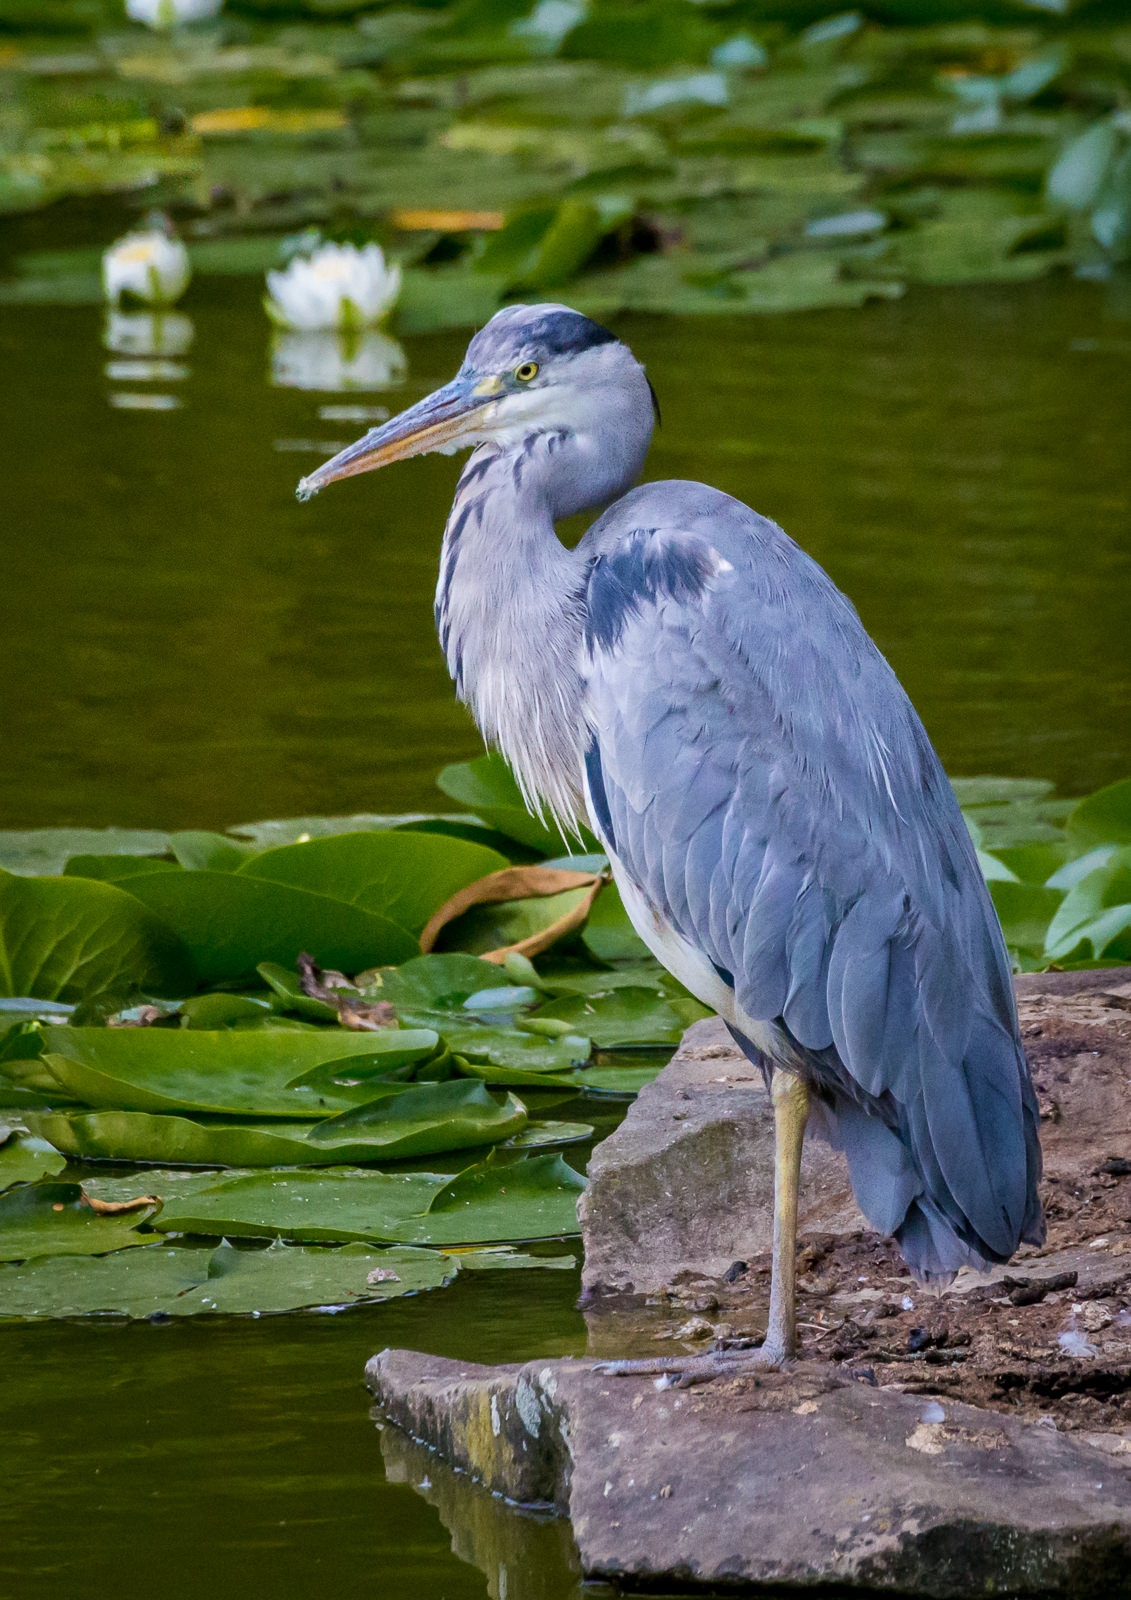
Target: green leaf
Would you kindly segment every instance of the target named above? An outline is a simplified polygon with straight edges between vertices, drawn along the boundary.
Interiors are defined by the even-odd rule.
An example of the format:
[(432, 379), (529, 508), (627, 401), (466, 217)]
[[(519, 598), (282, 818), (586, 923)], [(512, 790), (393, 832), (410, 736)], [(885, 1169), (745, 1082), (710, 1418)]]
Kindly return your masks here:
[(112, 885), (79, 878), (21, 877), (0, 871), (0, 994), (72, 1001), (112, 988), (143, 988), (159, 994), (183, 992), (193, 984), (192, 966), (184, 946), (161, 920), (129, 894)]
[(138, 875), (159, 872), (179, 872), (184, 870), (179, 862), (146, 856), (79, 854), (68, 859), (63, 869), (63, 876), (85, 878), (114, 883), (118, 883)]
[(311, 1143), (338, 1148), (353, 1141), (363, 1140), (375, 1158), (402, 1159), (497, 1142), (521, 1132), (529, 1120), (524, 1106), (512, 1094), (498, 1100), (480, 1083), (458, 1078), (447, 1083), (413, 1086), (390, 1098), (352, 1109), (316, 1126), (309, 1135)]
[(333, 1250), (275, 1245), (262, 1250), (240, 1249), (224, 1243), (212, 1250), (157, 1244), (103, 1258), (56, 1258), (0, 1269), (0, 1317), (62, 1318), (107, 1313), (130, 1317), (260, 1314), (326, 1306), (366, 1304), (444, 1286), (460, 1268), (456, 1260), (433, 1251), (402, 1247), (382, 1249), (356, 1244)]
[(137, 1212), (114, 1216), (101, 1215), (90, 1207), (79, 1184), (43, 1180), (14, 1187), (0, 1195), (0, 1261), (26, 1260), (42, 1256), (101, 1254), (147, 1243), (147, 1238), (135, 1232), (140, 1222), (149, 1220), (149, 1213)]
[(254, 851), (255, 846), (236, 843), (233, 839), (215, 833), (203, 831), (183, 831), (170, 835), (170, 846), (180, 866), (186, 870), (233, 871), (243, 865)]
[(431, 1173), (393, 1174), (326, 1171), (298, 1176), (265, 1173), (215, 1182), (180, 1200), (167, 1201), (155, 1223), (160, 1231), (233, 1237), (278, 1238), (318, 1243), (382, 1239), (384, 1231), (422, 1213), (446, 1179)]
[(130, 892), (175, 932), (193, 957), (202, 984), (248, 979), (263, 960), (293, 967), (301, 951), (308, 950), (322, 966), (352, 971), (381, 962), (405, 961), (419, 950), (413, 935), (386, 918), (326, 896), (256, 878), (245, 873), (200, 870), (179, 874), (161, 873), (130, 879)]
[(298, 973), (274, 963), (264, 962), (257, 966), (258, 975), (265, 981), (285, 1010), (325, 1022), (339, 1022), (338, 1008), (305, 993)]
[(641, 960), (650, 956), (650, 951), (635, 931), (627, 915), (616, 886), (610, 884), (604, 888), (594, 904), (582, 934), (582, 941), (591, 953), (601, 961)]
[(350, 1108), (353, 1102), (325, 1087), (317, 1091), (295, 1081), (321, 1064), (357, 1059), (359, 1065), (376, 1062), (387, 1068), (428, 1058), (439, 1043), (434, 1031), (391, 1029), (376, 1033), (352, 1033), (337, 1028), (297, 1033), (185, 1030), (149, 1028), (103, 1029), (61, 1027), (44, 1027), (44, 1065), (65, 1091), (89, 1105), (136, 1111), (181, 1111), (311, 1121)]
[(593, 1137), (594, 1129), (592, 1124), (548, 1120), (532, 1121), (520, 1132), (507, 1138), (500, 1146), (504, 1149), (529, 1149), (561, 1144), (580, 1142)]
[(276, 1016), (269, 1001), (255, 999), (242, 995), (223, 992), (213, 992), (187, 999), (180, 1008), (180, 1027), (189, 1029), (211, 1031), (255, 1026)]
[(165, 1207), (156, 1222), (162, 1230), (318, 1241), (357, 1239), (388, 1239), (417, 1244), (450, 1245), (554, 1237), (577, 1232), (576, 1199), (585, 1181), (556, 1154), (525, 1158), (505, 1154), (471, 1166), (452, 1180), (433, 1174), (341, 1176), (332, 1173), (295, 1177), (265, 1175), (229, 1181), (191, 1197), (183, 1206)]
[(994, 881), (988, 885), (1001, 922), (1006, 943), (1011, 949), (1040, 950), (1044, 947), (1046, 930), (1062, 899), (1060, 891), (1028, 884), (1005, 881)]
[(1049, 172), (1046, 182), (1046, 193), (1049, 200), (1074, 210), (1087, 210), (1096, 204), (1119, 146), (1118, 134), (1113, 120), (1105, 119), (1094, 124), (1068, 143)]
[[(592, 1045), (587, 1037), (568, 1035), (558, 1038), (539, 1037), (501, 1023), (485, 1022), (464, 1007), (463, 1002), (476, 993), (499, 986), (500, 968), (460, 953), (425, 955), (396, 968), (386, 968), (362, 975), (366, 998), (391, 1001), (403, 1026), (434, 1027), (450, 1050), (470, 1062), (469, 1074), (488, 1082), (513, 1083), (532, 1081), (528, 1074), (568, 1072), (588, 1059)], [(501, 1070), (497, 1078), (476, 1068), (487, 1063)], [(519, 1079), (511, 1076), (514, 1071), (524, 1074)]]
[[(187, 1166), (252, 1168), (328, 1166), (394, 1159), (419, 1147), (418, 1129), (407, 1127), (402, 1152), (388, 1138), (369, 1142), (363, 1133), (334, 1145), (316, 1145), (308, 1137), (316, 1123), (230, 1121), (114, 1110), (91, 1112), (45, 1112), (27, 1108), (20, 1112), (27, 1125), (62, 1152), (76, 1158)], [(447, 1148), (445, 1131), (439, 1124), (430, 1143), (434, 1152)], [(463, 1148), (456, 1129), (456, 1148)]]
[(434, 834), (388, 831), (341, 834), (269, 850), (244, 863), (240, 870), (243, 876), (266, 879), (340, 900), (384, 917), (417, 936), (434, 912), (459, 889), (508, 865), (506, 858), (478, 844)]
[(43, 1177), (56, 1176), (65, 1167), (65, 1159), (46, 1141), (29, 1134), (0, 1127), (0, 1191), (17, 1184), (31, 1183)]
[[(678, 1045), (687, 1024), (669, 1003), (650, 988), (625, 986), (600, 995), (556, 998), (547, 1002), (533, 1014), (534, 1018), (552, 1017), (566, 1023), (572, 1031), (588, 1035), (599, 1050), (628, 1046), (653, 1047)], [(710, 1014), (703, 1007), (702, 1016)]]
[(576, 1233), (576, 1203), (586, 1181), (555, 1154), (512, 1160), (493, 1156), (457, 1174), (435, 1194), (424, 1217), (402, 1223), (396, 1236), (406, 1242), (444, 1244), (527, 1239)]
[(1053, 791), (1053, 784), (1045, 780), (1020, 779), (989, 777), (951, 778), (951, 785), (962, 807), (1003, 804), (1018, 801), (1043, 799)]
[(1078, 848), (1087, 848), (1104, 844), (1131, 845), (1131, 779), (1126, 779), (1100, 789), (1077, 804), (1070, 812), (1067, 823), (1068, 830)]
[(22, 875), (39, 876), (60, 874), (69, 858), (81, 854), (136, 856), (160, 856), (169, 850), (169, 835), (156, 830), (106, 829), (74, 829), (60, 828), (23, 831), (0, 831), (0, 868)]
[(1048, 928), (1044, 949), (1047, 956), (1054, 961), (1066, 956), (1086, 939), (1094, 956), (1131, 957), (1131, 845), (1117, 850), (1069, 889)]
[[(498, 753), (489, 753), (472, 761), (447, 765), (436, 780), (441, 790), (468, 808), (479, 818), (500, 832), (549, 856), (559, 854), (571, 844), (561, 833), (531, 815), (527, 809), (510, 769)], [(581, 829), (583, 848), (587, 850), (600, 849), (598, 843), (586, 829)]]

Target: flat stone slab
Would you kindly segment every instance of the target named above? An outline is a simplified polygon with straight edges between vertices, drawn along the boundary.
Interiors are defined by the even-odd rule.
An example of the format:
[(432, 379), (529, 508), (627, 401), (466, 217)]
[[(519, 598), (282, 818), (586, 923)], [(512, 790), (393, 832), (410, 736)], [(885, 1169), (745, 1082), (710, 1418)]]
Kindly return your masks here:
[(801, 1362), (785, 1373), (741, 1378), (685, 1390), (645, 1378), (611, 1378), (585, 1360), (554, 1360), (492, 1369), (404, 1351), (385, 1351), (367, 1365), (367, 1380), (384, 1417), (501, 1496), (522, 1503), (548, 1503), (571, 1518), (583, 1575), (670, 1593), (779, 1585), (816, 1590), (845, 1584), (875, 1593), (924, 1595), (946, 1600), (985, 1594), (1105, 1597), (1131, 1595), (1131, 1461), (1045, 1426), (994, 1412), (872, 1386), (821, 1364)]

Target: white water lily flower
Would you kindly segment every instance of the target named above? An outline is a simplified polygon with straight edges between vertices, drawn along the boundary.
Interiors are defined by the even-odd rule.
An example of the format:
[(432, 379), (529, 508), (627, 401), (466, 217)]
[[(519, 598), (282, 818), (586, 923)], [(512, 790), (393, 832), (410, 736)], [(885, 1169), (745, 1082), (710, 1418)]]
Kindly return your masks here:
[(125, 7), (127, 15), (133, 20), (155, 28), (169, 28), (181, 23), (208, 19), (218, 14), (223, 4), (223, 0), (126, 0)]
[(402, 381), (408, 369), (404, 350), (394, 339), (372, 329), (358, 336), (341, 336), (332, 331), (279, 331), (273, 340), (271, 354), (272, 381), (276, 386), (330, 392), (387, 389)]
[(128, 233), (105, 251), (102, 260), (102, 276), (106, 298), (116, 305), (127, 292), (150, 306), (170, 306), (182, 295), (190, 280), (191, 270), (187, 249), (181, 241), (158, 228)]
[(351, 245), (322, 244), (309, 255), (296, 257), (285, 269), (266, 273), (270, 297), (265, 306), (273, 321), (284, 327), (303, 330), (350, 329), (375, 326), (392, 310), (401, 288), (401, 268), (397, 265), (388, 265), (380, 245), (370, 244), (361, 249)]
[(127, 312), (111, 309), (107, 315), (103, 336), (104, 347), (113, 353), (131, 357), (183, 357), (191, 347), (195, 332), (192, 319), (181, 312)]

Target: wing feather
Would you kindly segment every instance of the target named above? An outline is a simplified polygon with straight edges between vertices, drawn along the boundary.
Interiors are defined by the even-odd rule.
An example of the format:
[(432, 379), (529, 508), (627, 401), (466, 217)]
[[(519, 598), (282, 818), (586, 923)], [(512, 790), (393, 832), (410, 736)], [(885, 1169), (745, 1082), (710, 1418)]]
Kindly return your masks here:
[(910, 1264), (925, 1274), (950, 1272), (964, 1260), (1006, 1259), (1022, 1239), (1041, 1237), (1036, 1104), (1019, 1040), (1004, 943), (954, 796), (915, 712), (846, 598), (781, 530), (730, 498), (696, 484), (647, 485), (619, 502), (587, 535), (590, 614), (601, 617), (584, 661), (592, 750), (605, 801), (592, 818), (647, 907), (731, 981), (740, 1014), (776, 1026), (822, 1097), (830, 1136), (845, 1146), (859, 1200), (877, 1225), (898, 1234)]

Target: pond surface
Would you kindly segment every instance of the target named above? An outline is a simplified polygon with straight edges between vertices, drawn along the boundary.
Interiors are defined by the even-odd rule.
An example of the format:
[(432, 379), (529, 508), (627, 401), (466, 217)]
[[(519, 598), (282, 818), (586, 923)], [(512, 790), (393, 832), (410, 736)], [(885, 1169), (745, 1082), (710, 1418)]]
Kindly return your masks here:
[[(457, 467), (440, 456), (340, 487), (304, 508), (292, 498), (297, 478), (367, 424), (322, 408), (407, 404), (452, 374), (465, 339), (437, 336), (408, 346), (408, 378), (396, 392), (338, 395), (271, 386), (267, 327), (251, 282), (206, 280), (194, 286), (180, 348), (159, 377), (138, 377), (137, 352), (104, 350), (101, 314), (85, 308), (1, 311), (5, 583), (0, 587), (8, 758), (0, 772), (0, 827), (121, 824), (208, 828), (266, 816), (436, 807), (436, 769), (479, 747), (441, 666), (430, 617), (437, 551)], [(857, 313), (683, 323), (640, 321), (622, 329), (647, 363), (665, 412), (648, 475), (703, 477), (779, 519), (845, 587), (916, 701), (950, 772), (1046, 776), (1079, 795), (1131, 772), (1131, 671), (1128, 419), (1131, 414), (1131, 329), (1110, 289), (1056, 280), (1010, 291), (923, 292)], [(465, 1599), (489, 1592), (483, 1572), (452, 1555), (441, 1516), (413, 1489), (387, 1480), (360, 1377), (366, 1356), (393, 1343), (485, 1361), (583, 1349), (575, 1273), (493, 1274), (369, 1312), (210, 1324), (0, 1329), (6, 1491), (0, 1517), (0, 1591), (31, 1600), (81, 1590), (93, 1600), (185, 1599), (215, 1593)], [(560, 1560), (529, 1556), (519, 1599), (554, 1600), (574, 1587)]]
[[(6, 578), (0, 591), (8, 758), (0, 772), (0, 828), (62, 824), (215, 827), (266, 816), (436, 808), (435, 771), (480, 746), (453, 694), (432, 631), (431, 602), (440, 537), (458, 470), (452, 458), (433, 456), (340, 486), (302, 507), (292, 493), (299, 477), (368, 424), (319, 417), (329, 407), (408, 404), (454, 373), (466, 341), (461, 333), (411, 342), (404, 386), (384, 394), (329, 395), (269, 385), (268, 327), (251, 280), (201, 280), (187, 300), (192, 346), (170, 363), (188, 374), (166, 382), (130, 378), (131, 357), (102, 349), (102, 313), (89, 308), (0, 309), (0, 357), (8, 406), (0, 445)], [(783, 523), (849, 594), (915, 700), (950, 773), (1051, 777), (1065, 794), (1082, 794), (1131, 771), (1131, 671), (1128, 419), (1131, 414), (1131, 320), (1120, 321), (1113, 289), (1058, 280), (1009, 290), (924, 291), (862, 311), (741, 320), (635, 321), (622, 329), (647, 364), (665, 411), (647, 473), (706, 479)], [(118, 409), (157, 395), (178, 409)]]

